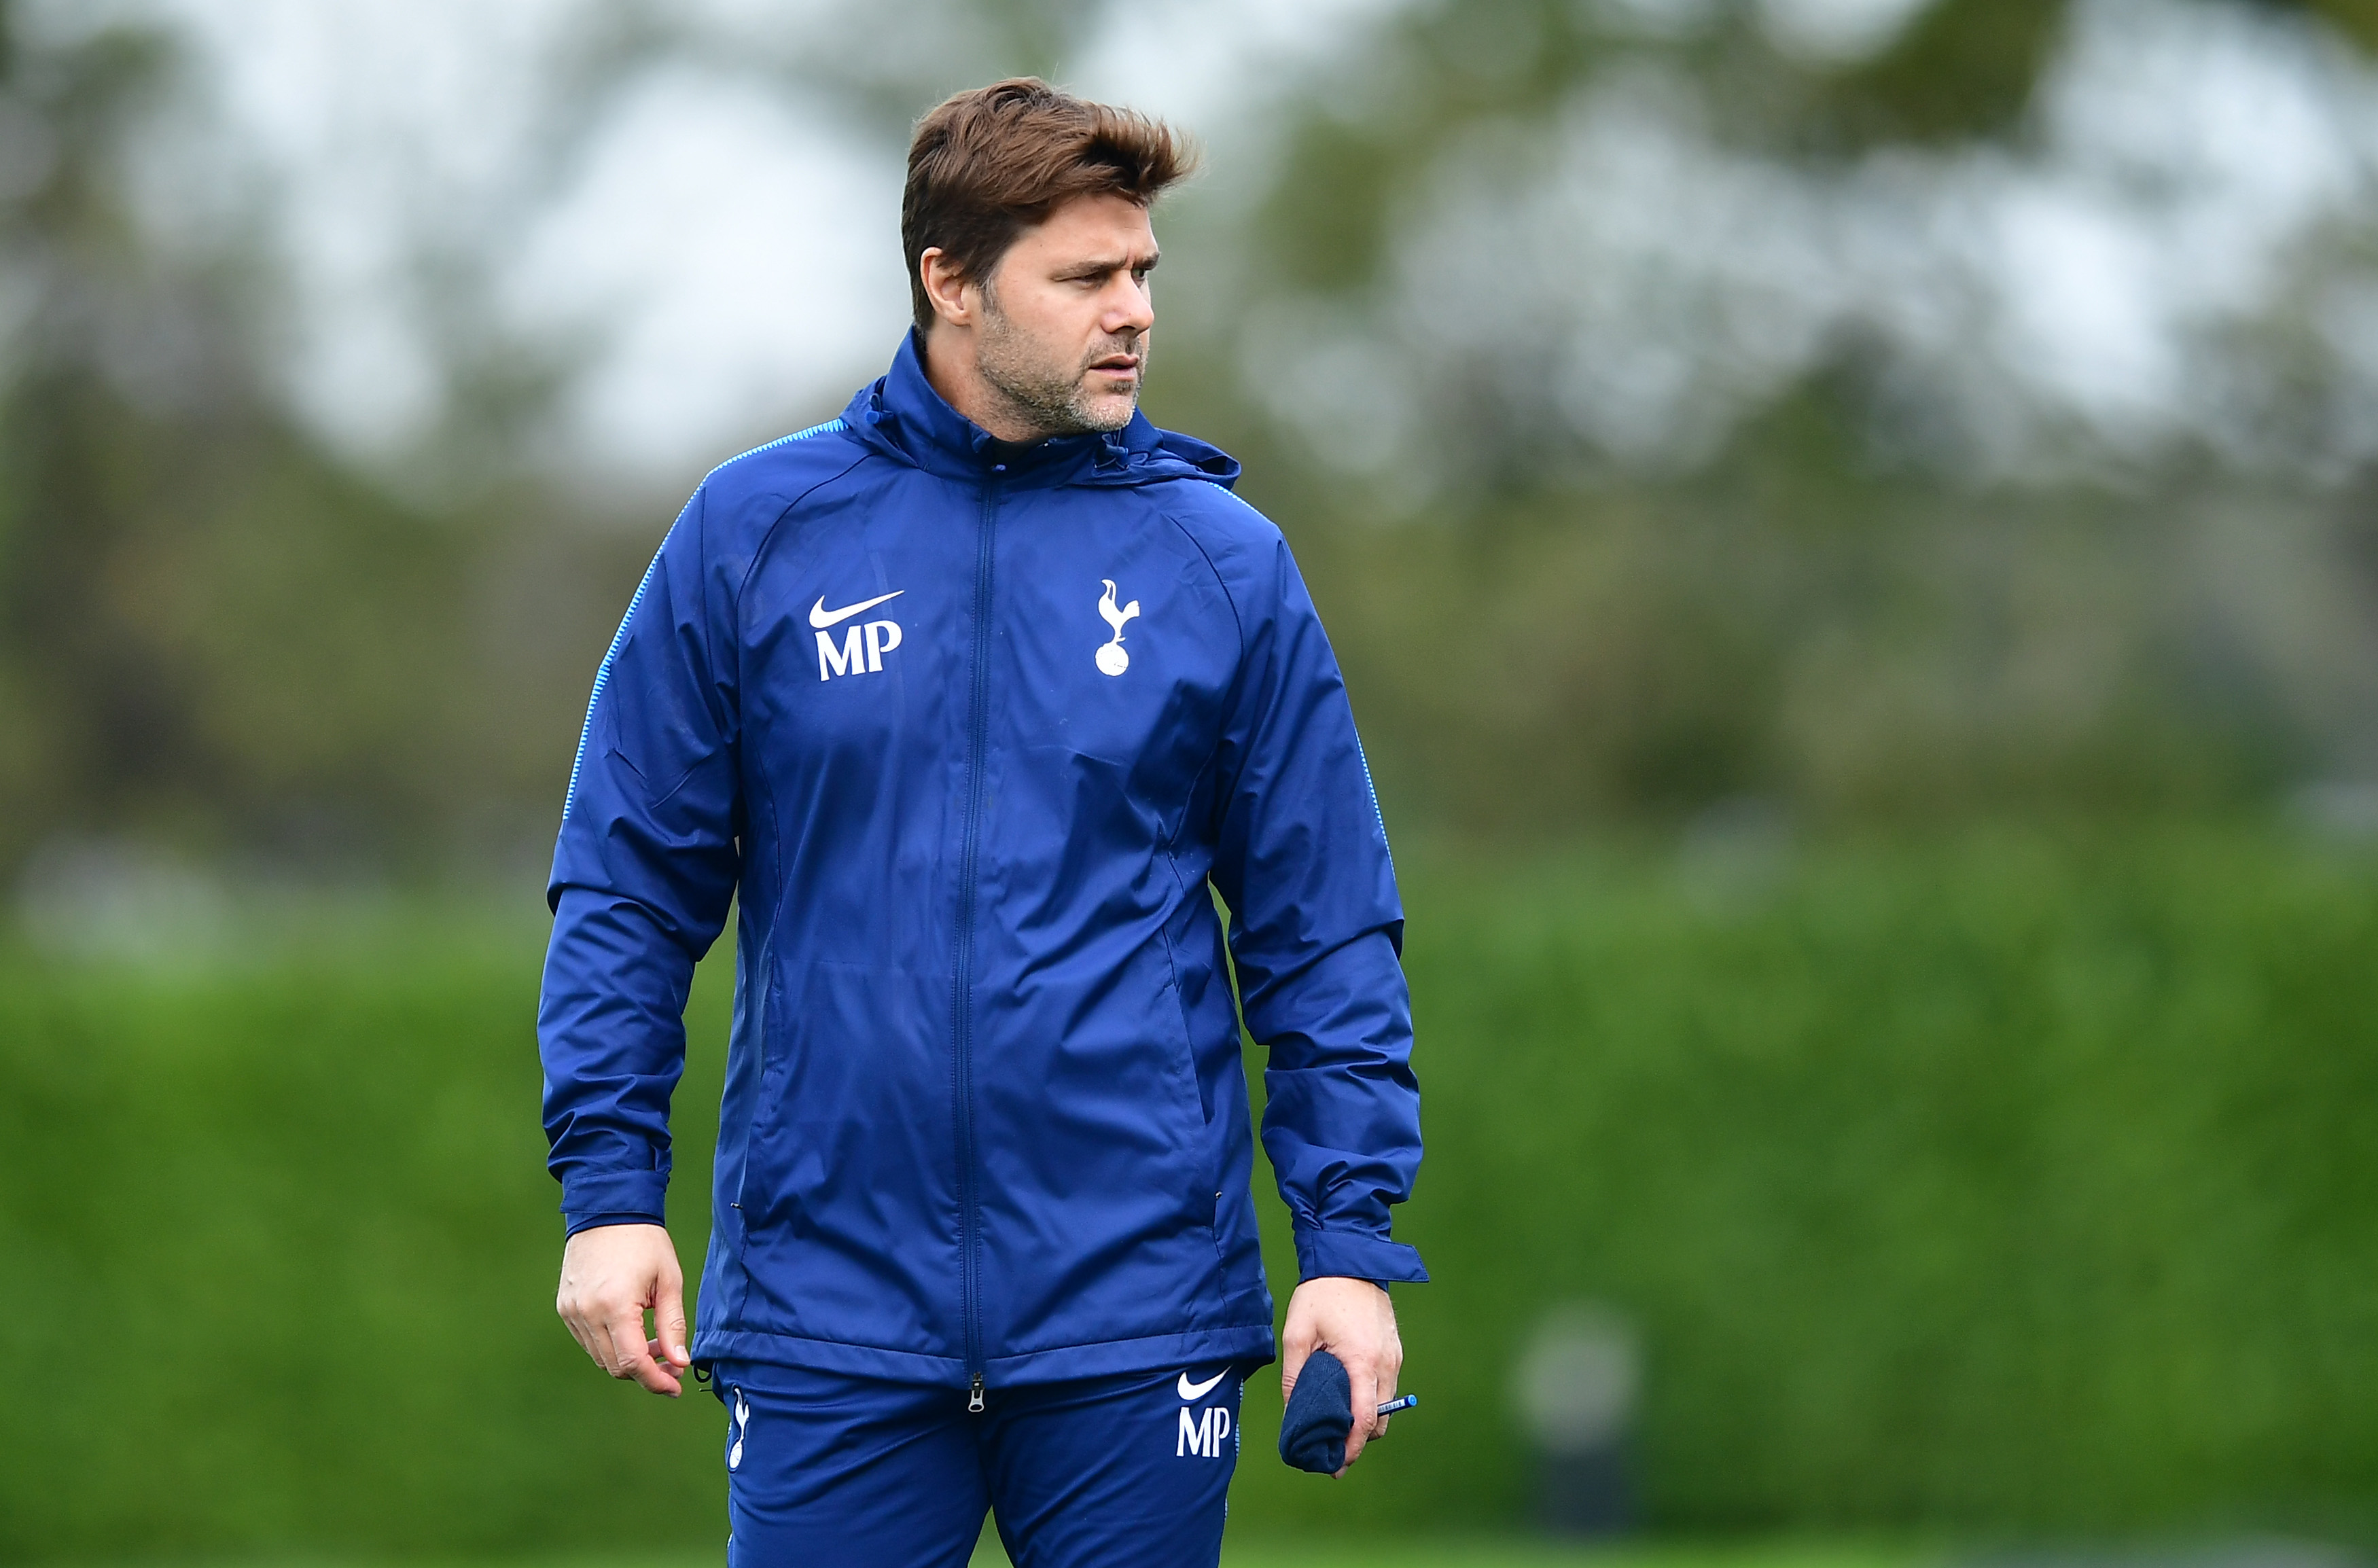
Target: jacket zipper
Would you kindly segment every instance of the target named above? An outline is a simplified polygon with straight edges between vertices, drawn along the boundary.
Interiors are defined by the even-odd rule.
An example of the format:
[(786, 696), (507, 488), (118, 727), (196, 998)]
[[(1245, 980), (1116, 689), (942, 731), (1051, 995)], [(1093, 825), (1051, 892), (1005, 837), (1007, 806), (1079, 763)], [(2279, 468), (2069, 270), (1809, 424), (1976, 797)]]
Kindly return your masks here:
[(961, 1275), (965, 1359), (970, 1377), (968, 1412), (980, 1414), (985, 1406), (985, 1370), (981, 1344), (979, 1273), (979, 1202), (974, 1131), (971, 1079), (971, 973), (988, 715), (989, 646), (997, 489), (994, 484), (985, 483), (979, 522), (972, 651), (969, 751), (960, 874), (954, 1008), (955, 1118), (961, 1206)]

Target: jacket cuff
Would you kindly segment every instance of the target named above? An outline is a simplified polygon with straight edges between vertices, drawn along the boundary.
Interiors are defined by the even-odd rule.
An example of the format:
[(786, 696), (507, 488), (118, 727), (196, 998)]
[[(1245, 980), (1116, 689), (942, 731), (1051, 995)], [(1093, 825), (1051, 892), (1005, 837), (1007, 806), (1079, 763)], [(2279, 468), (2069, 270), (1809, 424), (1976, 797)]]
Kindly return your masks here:
[(1320, 1277), (1355, 1277), (1383, 1284), (1389, 1282), (1424, 1283), (1430, 1278), (1416, 1250), (1409, 1245), (1358, 1233), (1300, 1229), (1294, 1235), (1301, 1281)]
[(667, 1174), (660, 1171), (578, 1171), (564, 1176), (561, 1210), (569, 1223), (570, 1234), (589, 1227), (599, 1217), (613, 1223), (665, 1223)]
[(665, 1219), (661, 1215), (634, 1213), (602, 1213), (585, 1215), (565, 1215), (566, 1222), (565, 1239), (584, 1230), (623, 1225), (643, 1225), (665, 1226)]

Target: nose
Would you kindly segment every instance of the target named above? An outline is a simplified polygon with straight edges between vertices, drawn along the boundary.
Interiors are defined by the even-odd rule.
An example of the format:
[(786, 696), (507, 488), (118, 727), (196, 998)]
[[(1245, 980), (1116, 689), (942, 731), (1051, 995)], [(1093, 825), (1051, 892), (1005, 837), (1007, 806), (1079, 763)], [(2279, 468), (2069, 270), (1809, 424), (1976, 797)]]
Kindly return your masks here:
[(1152, 293), (1147, 281), (1131, 278), (1127, 273), (1119, 277), (1110, 290), (1101, 327), (1111, 335), (1139, 334), (1150, 330), (1153, 323)]

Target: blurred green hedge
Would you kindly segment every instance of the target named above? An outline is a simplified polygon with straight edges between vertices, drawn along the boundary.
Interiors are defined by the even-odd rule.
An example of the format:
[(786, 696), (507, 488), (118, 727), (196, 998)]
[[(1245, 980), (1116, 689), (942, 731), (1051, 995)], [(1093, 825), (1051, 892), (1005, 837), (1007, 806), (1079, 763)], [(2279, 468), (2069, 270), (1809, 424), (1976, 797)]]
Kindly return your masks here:
[[(1587, 851), (1493, 868), (1425, 854), (1406, 868), (1430, 1160), (1401, 1231), (1423, 1249), (1437, 1283), (1398, 1292), (1419, 1410), (1342, 1485), (1291, 1475), (1270, 1456), (1277, 1383), (1255, 1380), (1232, 1516), (1241, 1531), (1398, 1531), (1508, 1523), (1525, 1514), (1528, 1469), (1506, 1394), (1517, 1346), (1548, 1304), (1591, 1298), (1630, 1314), (1648, 1346), (1641, 1466), (1650, 1521), (1676, 1528), (1914, 1526), (2050, 1533), (2264, 1526), (2361, 1534), (2378, 1502), (2378, 867), (2255, 832), (2169, 831), (2119, 839), (1976, 833), (1945, 844), (1688, 855)], [(198, 975), (0, 962), (0, 1337), (12, 1371), (0, 1404), (0, 1557), (18, 1562), (275, 1547), (354, 1551), (711, 1546), (724, 1537), (717, 1406), (659, 1402), (595, 1375), (549, 1313), (559, 1233), (536, 1123), (535, 932), (430, 928)], [(697, 989), (679, 1169), (705, 1168), (726, 1023), (726, 976), (714, 959)], [(699, 1263), (702, 1181), (680, 1176), (674, 1220), (690, 1265)], [(1279, 1212), (1266, 1195), (1276, 1280), (1286, 1279)]]

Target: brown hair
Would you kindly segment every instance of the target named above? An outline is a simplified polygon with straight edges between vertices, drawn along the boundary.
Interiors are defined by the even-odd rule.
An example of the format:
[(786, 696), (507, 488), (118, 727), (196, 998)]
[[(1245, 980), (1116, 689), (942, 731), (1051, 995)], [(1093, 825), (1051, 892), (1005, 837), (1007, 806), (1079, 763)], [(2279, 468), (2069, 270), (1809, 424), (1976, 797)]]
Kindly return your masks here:
[(1146, 207), (1194, 168), (1195, 152), (1164, 124), (1135, 112), (1078, 99), (1033, 78), (1013, 78), (953, 95), (919, 120), (910, 144), (902, 215), (902, 235), (918, 328), (927, 331), (935, 317), (919, 272), (923, 251), (938, 246), (963, 278), (985, 280), (1023, 230), (1045, 221), (1064, 202), (1082, 196), (1115, 195)]

